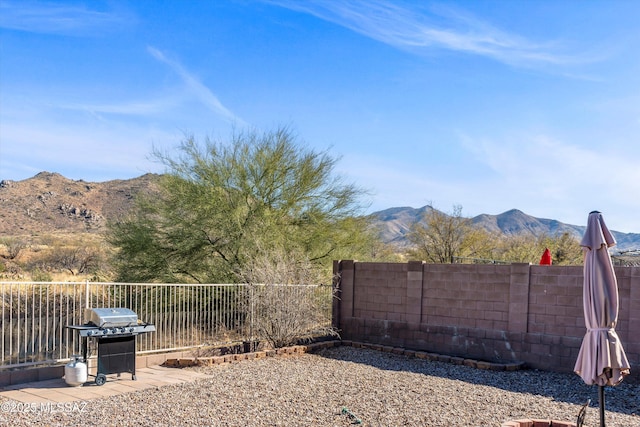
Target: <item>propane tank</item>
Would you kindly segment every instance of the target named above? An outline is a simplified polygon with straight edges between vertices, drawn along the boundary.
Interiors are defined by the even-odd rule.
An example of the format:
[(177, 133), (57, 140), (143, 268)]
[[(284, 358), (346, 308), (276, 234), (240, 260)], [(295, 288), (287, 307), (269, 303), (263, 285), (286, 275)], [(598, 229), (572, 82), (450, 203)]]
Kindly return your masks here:
[(74, 360), (65, 365), (65, 374), (64, 378), (67, 385), (71, 386), (76, 387), (80, 386), (86, 382), (88, 378), (87, 365), (83, 363), (81, 357), (78, 355), (73, 355)]

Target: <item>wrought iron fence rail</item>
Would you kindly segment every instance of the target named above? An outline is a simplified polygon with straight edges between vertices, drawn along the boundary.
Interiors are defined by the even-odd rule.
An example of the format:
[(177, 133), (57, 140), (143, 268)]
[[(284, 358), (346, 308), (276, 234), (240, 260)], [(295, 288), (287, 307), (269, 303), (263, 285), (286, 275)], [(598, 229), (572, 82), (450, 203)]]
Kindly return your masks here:
[(480, 258), (464, 257), (456, 256), (452, 257), (452, 264), (511, 264), (511, 261), (506, 261), (491, 259)]
[[(255, 287), (241, 284), (173, 284), (87, 282), (0, 282), (0, 314), (2, 322), (0, 341), (0, 368), (5, 368), (62, 362), (81, 352), (81, 342), (76, 333), (64, 326), (84, 324), (84, 308), (107, 307), (126, 307), (135, 311), (141, 321), (152, 323), (156, 326), (156, 332), (137, 336), (137, 348), (142, 354), (212, 345), (222, 345), (263, 339), (256, 335), (255, 320), (270, 314), (256, 311), (266, 309), (254, 305)], [(327, 327), (331, 325), (331, 305), (332, 291), (330, 286), (312, 285), (279, 286), (284, 297), (281, 303), (286, 304), (303, 299), (321, 299), (325, 303), (312, 305), (321, 309), (320, 317)]]

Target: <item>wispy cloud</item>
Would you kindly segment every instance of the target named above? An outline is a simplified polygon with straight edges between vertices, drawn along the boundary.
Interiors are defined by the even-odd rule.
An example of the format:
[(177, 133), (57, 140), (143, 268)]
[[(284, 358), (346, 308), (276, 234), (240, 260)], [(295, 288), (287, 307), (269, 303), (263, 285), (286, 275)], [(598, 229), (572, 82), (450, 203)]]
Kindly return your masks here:
[(271, 4), (308, 14), (336, 24), (399, 49), (407, 50), (417, 53), (426, 53), (435, 49), (443, 49), (487, 57), (514, 66), (526, 67), (575, 64), (596, 59), (559, 53), (556, 43), (541, 43), (530, 41), (524, 37), (501, 30), (461, 10), (442, 6), (426, 8), (418, 6), (383, 0), (311, 0), (305, 3), (292, 0), (264, 0)]
[(30, 111), (22, 115), (15, 116), (3, 126), (0, 162), (0, 179), (24, 179), (44, 170), (62, 173), (69, 178), (93, 181), (100, 181), (118, 176), (129, 177), (152, 171), (160, 171), (162, 167), (148, 158), (153, 146), (170, 148), (182, 136), (179, 131), (172, 132), (152, 124), (131, 123), (124, 121), (113, 121), (103, 122), (92, 117), (64, 117), (57, 119), (48, 116), (46, 111)]
[(169, 58), (162, 52), (156, 48), (149, 46), (148, 51), (155, 59), (168, 65), (173, 71), (177, 73), (190, 91), (203, 104), (212, 111), (226, 119), (228, 121), (240, 125), (245, 125), (245, 122), (222, 104), (215, 94), (198, 79), (193, 75), (178, 62)]
[(84, 111), (96, 116), (103, 114), (108, 114), (130, 116), (149, 116), (162, 113), (168, 111), (176, 105), (177, 100), (167, 98), (162, 99), (143, 101), (133, 101), (116, 104), (58, 104), (52, 107), (69, 110)]
[[(603, 147), (578, 146), (546, 135), (531, 136), (521, 135), (499, 140), (475, 138), (462, 135), (463, 144), (476, 155), (479, 162), (488, 166), (493, 173), (473, 185), (482, 185), (494, 189), (492, 197), (508, 195), (509, 202), (519, 200), (515, 205), (525, 210), (527, 205), (542, 208), (547, 212), (577, 211), (585, 214), (585, 218), (567, 218), (564, 221), (584, 221), (589, 210), (597, 209), (610, 212), (614, 218), (618, 215), (622, 218), (626, 212), (640, 210), (640, 201), (630, 195), (640, 194), (640, 172), (632, 158), (627, 158)], [(637, 229), (637, 224), (623, 223), (621, 219), (619, 226), (628, 230)]]
[(131, 21), (131, 17), (122, 12), (93, 10), (84, 5), (59, 4), (54, 2), (26, 1), (11, 1), (1, 0), (0, 5), (0, 28), (40, 33), (74, 35), (94, 35), (101, 30), (108, 30), (125, 24)]
[(546, 135), (529, 136), (521, 135), (499, 139), (495, 138), (481, 138), (460, 133), (457, 137), (475, 160), (466, 164), (464, 171), (451, 163), (451, 174), (445, 175), (430, 172), (428, 167), (411, 167), (411, 161), (396, 163), (385, 158), (359, 155), (349, 160), (345, 174), (376, 189), (374, 205), (370, 211), (385, 209), (394, 206), (411, 206), (417, 208), (431, 203), (446, 212), (455, 205), (463, 205), (464, 215), (497, 214), (515, 208), (535, 216), (555, 219), (569, 224), (584, 225), (589, 211), (597, 209), (606, 213), (609, 226), (618, 231), (637, 232), (640, 221), (627, 213), (640, 211), (640, 200), (632, 195), (640, 194), (640, 173), (632, 158), (627, 159), (606, 149), (601, 150), (577, 146)]

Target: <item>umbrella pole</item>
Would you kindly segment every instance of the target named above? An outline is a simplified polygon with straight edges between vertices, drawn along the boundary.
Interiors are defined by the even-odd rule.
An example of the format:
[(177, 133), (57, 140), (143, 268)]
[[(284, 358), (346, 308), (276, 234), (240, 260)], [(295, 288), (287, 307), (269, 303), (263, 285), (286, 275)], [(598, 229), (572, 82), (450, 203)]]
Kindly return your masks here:
[(599, 398), (600, 420), (600, 427), (605, 427), (605, 401), (604, 386), (599, 386)]

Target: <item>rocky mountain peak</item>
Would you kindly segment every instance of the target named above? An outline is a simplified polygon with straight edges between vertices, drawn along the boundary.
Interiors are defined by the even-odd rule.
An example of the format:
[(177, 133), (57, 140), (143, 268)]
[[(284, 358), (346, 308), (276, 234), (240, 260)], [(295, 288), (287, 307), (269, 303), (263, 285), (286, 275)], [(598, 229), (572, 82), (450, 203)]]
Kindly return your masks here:
[(132, 208), (134, 196), (139, 193), (150, 193), (156, 191), (159, 175), (149, 174), (129, 180), (118, 180), (102, 182), (88, 182), (81, 180), (71, 180), (58, 173), (41, 172), (31, 178), (20, 181), (6, 180), (0, 181), (0, 234), (7, 236), (30, 235), (60, 231), (67, 232), (99, 232), (104, 229), (108, 220), (125, 214)]

